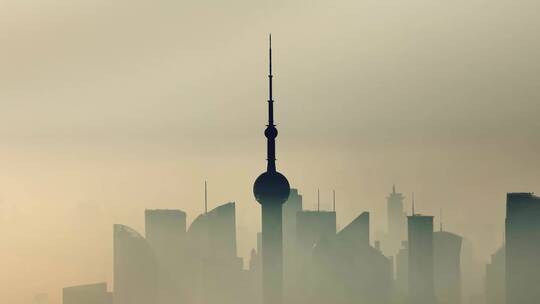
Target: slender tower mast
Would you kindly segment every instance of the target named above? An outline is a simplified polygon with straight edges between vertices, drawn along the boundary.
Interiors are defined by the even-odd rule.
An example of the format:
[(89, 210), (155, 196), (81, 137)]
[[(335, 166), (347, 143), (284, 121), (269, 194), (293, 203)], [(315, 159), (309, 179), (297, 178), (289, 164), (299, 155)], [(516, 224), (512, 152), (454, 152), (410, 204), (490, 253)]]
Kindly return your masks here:
[(262, 214), (262, 284), (263, 304), (281, 304), (283, 301), (283, 246), (282, 223), (282, 205), (288, 198), (290, 190), (290, 186), (287, 178), (276, 170), (275, 145), (275, 139), (278, 134), (274, 121), (273, 99), (272, 70), (272, 59), (271, 36), (269, 38), (269, 76), (268, 123), (264, 133), (267, 140), (267, 170), (258, 177), (255, 181), (253, 189), (254, 195), (257, 201), (261, 204)]

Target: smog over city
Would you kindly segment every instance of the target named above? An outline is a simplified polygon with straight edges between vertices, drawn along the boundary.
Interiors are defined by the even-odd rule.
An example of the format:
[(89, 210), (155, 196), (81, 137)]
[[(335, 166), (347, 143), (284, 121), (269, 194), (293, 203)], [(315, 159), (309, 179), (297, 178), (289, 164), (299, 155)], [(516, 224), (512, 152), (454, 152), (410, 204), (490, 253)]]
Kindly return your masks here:
[(540, 304), (540, 201), (540, 150), (540, 2), (532, 0), (406, 1), (325, 1), (57, 0), (0, 0), (0, 303), (13, 304), (435, 304)]

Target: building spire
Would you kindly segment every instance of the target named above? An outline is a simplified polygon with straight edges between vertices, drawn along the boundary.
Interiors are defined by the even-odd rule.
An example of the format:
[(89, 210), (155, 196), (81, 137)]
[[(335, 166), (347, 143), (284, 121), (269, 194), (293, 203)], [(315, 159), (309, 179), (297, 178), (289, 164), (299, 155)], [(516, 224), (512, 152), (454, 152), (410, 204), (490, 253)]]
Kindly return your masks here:
[(268, 76), (269, 82), (269, 88), (268, 111), (268, 122), (267, 127), (265, 131), (265, 135), (267, 138), (267, 172), (276, 172), (275, 157), (275, 138), (277, 137), (278, 133), (274, 123), (273, 98), (273, 85), (272, 62), (271, 33), (269, 36), (269, 72)]
[(443, 229), (443, 215), (442, 208), (440, 208), (440, 230), (442, 233)]
[(393, 194), (396, 194), (396, 191), (395, 184), (393, 184), (392, 191)]
[(320, 191), (321, 190), (317, 189), (317, 211), (320, 212)]
[(337, 211), (336, 210), (336, 203), (335, 194), (335, 190), (333, 190), (333, 212)]
[(416, 215), (415, 214), (415, 201), (414, 192), (412, 192), (412, 216)]

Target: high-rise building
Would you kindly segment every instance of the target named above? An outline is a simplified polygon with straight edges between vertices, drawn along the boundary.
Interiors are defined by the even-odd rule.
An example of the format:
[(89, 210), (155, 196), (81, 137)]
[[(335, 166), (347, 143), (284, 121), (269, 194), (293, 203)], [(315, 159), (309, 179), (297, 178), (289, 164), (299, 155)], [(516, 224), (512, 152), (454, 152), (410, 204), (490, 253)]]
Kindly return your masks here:
[(113, 296), (112, 293), (107, 291), (107, 283), (99, 283), (95, 284), (90, 284), (84, 285), (74, 286), (63, 288), (63, 304), (113, 304), (112, 300)]
[(438, 231), (433, 234), (434, 248), (434, 284), (435, 292), (438, 304), (460, 304), (462, 296), (461, 289), (461, 253), (462, 237), (456, 234), (445, 231)]
[(237, 256), (235, 203), (230, 202), (198, 216), (193, 222), (187, 232), (187, 243), (188, 249), (186, 266), (184, 270), (189, 274), (188, 286), (189, 292), (186, 296), (187, 302), (200, 304), (217, 303), (237, 303), (240, 295), (239, 282), (242, 277), (242, 260)]
[(406, 299), (408, 296), (408, 288), (409, 288), (408, 284), (409, 276), (408, 278), (409, 273), (408, 268), (408, 258), (409, 253), (408, 246), (408, 241), (402, 241), (402, 248), (398, 252), (398, 253), (395, 257), (395, 290), (397, 299)]
[(145, 210), (145, 226), (146, 238), (156, 254), (159, 270), (159, 282), (158, 286), (159, 304), (171, 304), (183, 301), (182, 295), (186, 292), (185, 282), (187, 274), (185, 273), (186, 251), (186, 216), (185, 212), (178, 210)]
[(261, 205), (262, 213), (262, 290), (263, 304), (281, 304), (283, 301), (283, 256), (282, 215), (282, 205), (288, 199), (290, 191), (290, 186), (287, 178), (276, 170), (276, 148), (275, 140), (278, 134), (274, 121), (272, 79), (273, 79), (272, 68), (272, 58), (271, 37), (270, 35), (269, 56), (269, 76), (268, 123), (264, 133), (267, 140), (267, 171), (263, 173), (254, 181), (253, 192), (256, 199)]
[(336, 235), (336, 213), (333, 211), (317, 211), (305, 210), (297, 213), (297, 218), (296, 222), (297, 226), (297, 233), (296, 237), (297, 249), (297, 264), (300, 268), (304, 263), (309, 262), (314, 246), (320, 242), (321, 240), (328, 239)]
[(390, 256), (396, 255), (401, 247), (402, 242), (407, 239), (407, 215), (404, 210), (403, 201), (405, 197), (400, 193), (396, 192), (395, 186), (393, 186), (392, 191), (387, 198), (387, 232), (382, 240), (382, 247), (384, 253)]
[(486, 265), (486, 304), (506, 304), (505, 297), (505, 247), (503, 244), (491, 257), (491, 262)]
[(285, 302), (290, 302), (291, 293), (293, 293), (296, 285), (296, 276), (295, 265), (297, 264), (296, 259), (296, 216), (299, 211), (302, 211), (302, 195), (299, 194), (298, 190), (293, 188), (290, 191), (289, 197), (283, 205), (283, 263), (284, 271), (283, 275), (284, 293)]
[(301, 280), (308, 285), (303, 289), (304, 299), (298, 303), (374, 303), (383, 304), (390, 303), (393, 288), (392, 269), (392, 260), (384, 256), (381, 251), (370, 246), (369, 237), (369, 213), (364, 212), (338, 233), (320, 239), (314, 247), (310, 265)]
[(123, 225), (116, 224), (114, 227), (114, 255), (113, 260), (114, 266), (114, 304), (145, 304), (158, 302), (158, 268), (155, 254), (146, 239), (133, 229)]
[(408, 293), (409, 303), (414, 304), (435, 304), (434, 279), (434, 265), (433, 224), (433, 217), (416, 214), (408, 216)]
[(540, 197), (536, 196), (531, 193), (507, 193), (506, 216), (506, 255), (505, 259), (506, 275), (506, 302), (509, 304), (529, 304), (538, 303), (540, 296), (540, 288), (537, 286), (540, 281)]

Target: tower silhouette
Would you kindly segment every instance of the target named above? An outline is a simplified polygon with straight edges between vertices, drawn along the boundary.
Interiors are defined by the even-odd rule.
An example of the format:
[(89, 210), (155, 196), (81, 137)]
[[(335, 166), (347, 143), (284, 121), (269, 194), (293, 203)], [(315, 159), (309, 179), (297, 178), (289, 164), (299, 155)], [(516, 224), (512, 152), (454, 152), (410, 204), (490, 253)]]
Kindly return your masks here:
[(253, 188), (254, 195), (257, 201), (261, 204), (262, 210), (262, 266), (263, 304), (280, 304), (283, 300), (283, 251), (282, 228), (282, 205), (288, 198), (290, 190), (290, 186), (288, 181), (285, 176), (276, 171), (275, 156), (275, 139), (278, 133), (274, 123), (272, 87), (272, 61), (271, 34), (269, 37), (269, 76), (268, 123), (264, 133), (267, 140), (267, 170), (263, 173), (255, 180)]

